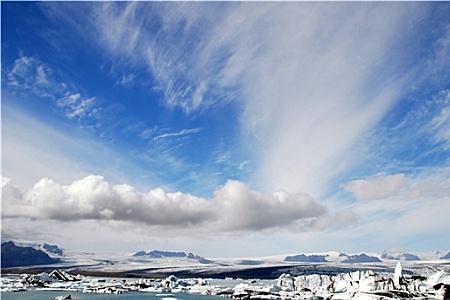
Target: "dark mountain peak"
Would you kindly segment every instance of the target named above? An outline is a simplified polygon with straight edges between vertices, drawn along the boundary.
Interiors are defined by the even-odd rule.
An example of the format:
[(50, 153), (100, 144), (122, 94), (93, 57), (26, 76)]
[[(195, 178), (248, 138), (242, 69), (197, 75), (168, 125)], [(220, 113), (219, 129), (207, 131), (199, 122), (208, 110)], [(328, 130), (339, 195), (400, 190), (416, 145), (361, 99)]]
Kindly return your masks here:
[(325, 255), (312, 255), (298, 254), (300, 255), (288, 256), (285, 259), (285, 261), (296, 262), (315, 262), (313, 263), (329, 262), (325, 259)]
[(48, 253), (51, 253), (56, 255), (63, 256), (64, 255), (63, 250), (56, 245), (49, 244), (45, 243), (44, 243), (40, 245), (43, 250)]
[(135, 253), (132, 255), (135, 257), (145, 256), (146, 254), (146, 252), (144, 251), (139, 251)]
[(51, 258), (48, 254), (41, 250), (38, 250), (32, 247), (27, 247), (17, 246), (14, 242), (10, 241), (1, 244), (1, 267), (3, 268), (23, 266), (36, 265), (51, 264), (59, 262), (59, 259)]
[(146, 255), (153, 258), (178, 258), (187, 257), (188, 255), (184, 252), (167, 251), (157, 250), (151, 250), (153, 251), (149, 251)]
[(3, 248), (1, 249), (6, 248), (17, 246), (11, 241), (8, 241), (6, 242), (2, 242), (1, 247)]
[(143, 251), (139, 251), (133, 254), (134, 257), (144, 257), (157, 259), (168, 258), (184, 258), (196, 260), (200, 262), (201, 263), (210, 263), (211, 261), (203, 257), (191, 253), (172, 251), (153, 250), (147, 252)]
[(347, 257), (341, 262), (346, 263), (370, 263), (381, 262), (381, 260), (376, 257), (367, 255), (368, 254), (363, 253), (361, 254), (351, 255), (347, 255)]

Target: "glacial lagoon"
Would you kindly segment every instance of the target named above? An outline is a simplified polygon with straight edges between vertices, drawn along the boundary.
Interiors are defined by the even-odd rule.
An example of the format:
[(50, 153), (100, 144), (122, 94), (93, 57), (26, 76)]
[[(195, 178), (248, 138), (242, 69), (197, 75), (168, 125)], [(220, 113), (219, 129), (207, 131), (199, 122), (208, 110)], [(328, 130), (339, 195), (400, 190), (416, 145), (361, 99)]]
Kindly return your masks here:
[(108, 299), (121, 300), (194, 300), (216, 300), (222, 298), (215, 296), (195, 295), (182, 293), (176, 294), (163, 294), (139, 292), (133, 292), (121, 294), (90, 294), (77, 291), (45, 291), (32, 289), (27, 291), (19, 292), (1, 292), (1, 300), (41, 300), (54, 299), (59, 296), (63, 296), (64, 297), (70, 294), (73, 300), (104, 300)]

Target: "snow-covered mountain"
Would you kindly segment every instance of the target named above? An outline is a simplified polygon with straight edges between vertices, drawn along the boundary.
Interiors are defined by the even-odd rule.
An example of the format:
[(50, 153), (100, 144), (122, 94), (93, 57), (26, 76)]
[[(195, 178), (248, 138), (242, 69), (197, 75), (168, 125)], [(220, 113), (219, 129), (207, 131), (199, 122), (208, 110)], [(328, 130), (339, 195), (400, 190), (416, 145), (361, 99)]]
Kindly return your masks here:
[(450, 250), (446, 255), (442, 256), (441, 259), (450, 259)]
[(407, 252), (396, 250), (386, 250), (381, 253), (345, 253), (332, 251), (319, 253), (307, 253), (285, 256), (283, 261), (290, 262), (321, 263), (331, 262), (332, 263), (376, 263), (385, 262), (408, 261), (430, 261), (450, 259), (450, 251), (416, 252), (418, 253)]
[(139, 251), (133, 254), (133, 257), (142, 257), (155, 259), (172, 258), (182, 258), (186, 259), (195, 260), (201, 263), (206, 264), (211, 263), (211, 261), (201, 256), (192, 253), (169, 251), (155, 250), (154, 250), (146, 252), (144, 251)]
[(360, 254), (350, 255), (342, 253), (339, 256), (342, 258), (340, 262), (345, 263), (377, 263), (382, 261), (377, 257), (373, 256), (370, 256), (364, 253)]
[(1, 267), (4, 268), (23, 266), (39, 265), (43, 265), (52, 264), (59, 262), (59, 260), (51, 257), (43, 251), (36, 249), (32, 247), (24, 246), (20, 246), (11, 241), (1, 243)]
[(358, 263), (377, 263), (381, 262), (380, 258), (376, 255), (367, 255), (366, 253), (354, 254), (350, 254), (334, 252), (326, 252), (328, 253), (314, 254), (301, 254), (289, 256), (286, 256), (284, 260), (286, 262), (294, 262), (317, 263), (351, 263), (349, 264)]
[(44, 243), (36, 245), (38, 248), (43, 251), (50, 255), (64, 256), (64, 251), (59, 246), (45, 243)]
[(381, 259), (386, 260), (394, 260), (399, 261), (397, 260), (412, 261), (417, 261), (422, 259), (417, 255), (409, 253), (402, 252), (396, 251), (384, 251), (381, 255)]
[(324, 263), (328, 262), (325, 255), (310, 255), (301, 254), (297, 255), (291, 256), (285, 256), (287, 257), (283, 260), (285, 261), (294, 262), (299, 262)]
[(14, 241), (10, 241), (12, 242), (19, 246), (26, 247), (31, 247), (37, 250), (43, 251), (51, 257), (60, 257), (64, 256), (64, 252), (62, 248), (61, 249), (58, 245), (50, 244), (43, 242), (38, 243), (34, 242)]

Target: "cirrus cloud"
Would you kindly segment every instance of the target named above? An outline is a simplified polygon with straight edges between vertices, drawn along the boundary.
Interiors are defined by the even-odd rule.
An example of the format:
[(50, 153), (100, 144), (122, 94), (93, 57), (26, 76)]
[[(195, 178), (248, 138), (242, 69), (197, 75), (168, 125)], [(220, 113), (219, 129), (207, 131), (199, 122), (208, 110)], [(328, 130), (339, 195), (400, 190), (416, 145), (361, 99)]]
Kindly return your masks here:
[(31, 91), (34, 95), (45, 98), (48, 98), (54, 101), (56, 106), (61, 109), (67, 118), (81, 118), (93, 115), (98, 110), (95, 97), (86, 97), (81, 95), (81, 93), (68, 86), (68, 83), (62, 81), (56, 74), (55, 70), (35, 57), (20, 54), (6, 74), (6, 86), (17, 92)]

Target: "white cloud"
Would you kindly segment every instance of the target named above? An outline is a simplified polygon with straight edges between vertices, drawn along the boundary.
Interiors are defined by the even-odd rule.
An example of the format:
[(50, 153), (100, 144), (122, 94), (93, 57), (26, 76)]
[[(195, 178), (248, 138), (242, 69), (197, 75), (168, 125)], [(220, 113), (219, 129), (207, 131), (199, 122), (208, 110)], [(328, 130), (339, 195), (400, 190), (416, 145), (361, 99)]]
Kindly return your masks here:
[(215, 156), (215, 163), (218, 164), (225, 164), (231, 161), (232, 160), (231, 155), (229, 151), (218, 151)]
[(40, 97), (48, 98), (55, 102), (56, 106), (62, 109), (67, 118), (81, 118), (91, 116), (97, 111), (95, 97), (84, 97), (78, 92), (68, 88), (67, 84), (55, 78), (53, 69), (36, 58), (20, 54), (19, 58), (15, 60), (13, 65), (7, 73), (7, 83), (8, 87), (21, 93), (25, 91), (30, 91)]
[[(66, 20), (68, 14), (79, 19), (80, 31), (88, 32), (87, 37), (90, 41), (93, 34), (117, 65), (145, 68), (151, 72), (151, 79), (164, 94), (163, 103), (172, 108), (180, 108), (187, 113), (195, 113), (216, 104), (235, 100), (242, 101), (241, 129), (243, 144), (251, 144), (253, 149), (260, 149), (254, 162), (257, 173), (253, 179), (261, 188), (270, 191), (281, 189), (293, 192), (304, 191), (314, 195), (320, 195), (332, 179), (361, 161), (366, 148), (361, 141), (414, 83), (420, 82), (434, 65), (448, 62), (448, 29), (433, 45), (432, 57), (425, 58), (432, 66), (415, 58), (421, 50), (410, 46), (422, 29), (420, 19), (427, 17), (429, 6), (417, 3), (265, 3), (261, 5), (249, 3), (103, 3), (88, 8), (95, 18), (86, 19), (86, 15), (77, 13), (73, 6), (47, 5), (48, 10)], [(444, 139), (449, 133), (443, 129), (439, 135)]]
[(155, 141), (162, 139), (168, 138), (179, 137), (195, 134), (200, 132), (201, 130), (201, 128), (192, 128), (190, 129), (184, 129), (177, 132), (172, 132), (164, 133), (154, 136), (153, 139)]
[[(10, 178), (0, 176), (1, 178), (1, 189), (0, 193), (2, 197), (2, 206), (14, 205), (16, 203), (14, 203), (16, 199), (22, 199), (23, 195), (21, 191), (18, 186), (12, 184)], [(10, 202), (8, 201), (12, 201), (12, 203)]]
[[(387, 175), (382, 178), (370, 178), (362, 180), (363, 184), (355, 184), (356, 196), (376, 198), (376, 201), (358, 201), (346, 207), (359, 216), (361, 222), (351, 230), (358, 240), (367, 239), (367, 246), (375, 249), (380, 247), (377, 240), (372, 238), (383, 235), (383, 248), (398, 247), (408, 248), (408, 244), (415, 238), (430, 240), (431, 245), (419, 245), (424, 249), (430, 249), (444, 245), (450, 241), (447, 231), (448, 223), (448, 217), (446, 213), (450, 208), (450, 170), (447, 168), (427, 170), (420, 173), (413, 177), (406, 177), (400, 174), (394, 175)], [(377, 186), (381, 189), (380, 194), (373, 189)], [(361, 200), (370, 200), (362, 198)]]
[[(193, 226), (178, 226), (175, 219), (164, 225), (145, 226), (141, 221), (114, 221), (118, 216), (112, 207), (98, 206), (102, 202), (98, 196), (104, 193), (111, 199), (111, 195), (108, 191), (118, 187), (101, 180), (83, 179), (82, 191), (71, 188), (71, 192), (84, 197), (88, 201), (80, 201), (86, 208), (90, 202), (97, 208), (103, 207), (96, 215), (97, 219), (63, 223), (57, 220), (18, 218), (3, 218), (2, 233), (11, 236), (33, 239), (36, 228), (40, 228), (39, 232), (45, 231), (46, 235), (40, 238), (51, 238), (53, 242), (59, 243), (72, 249), (86, 250), (125, 249), (130, 252), (140, 248), (157, 247), (197, 250), (208, 255), (272, 255), (276, 253), (282, 254), (299, 251), (300, 244), (302, 251), (325, 251), (329, 250), (352, 251), (382, 251), (383, 249), (397, 247), (427, 251), (446, 247), (450, 241), (447, 232), (450, 188), (449, 171), (444, 169), (439, 172), (423, 173), (416, 177), (407, 179), (405, 186), (398, 192), (376, 201), (358, 201), (352, 204), (336, 203), (342, 211), (331, 213), (325, 212), (313, 218), (300, 208), (308, 205), (308, 199), (302, 199), (295, 206), (290, 198), (290, 205), (284, 203), (282, 194), (261, 194), (244, 187), (238, 182), (231, 182), (218, 190), (210, 200), (201, 198), (217, 208), (222, 217), (216, 220), (207, 219)], [(265, 223), (245, 211), (255, 206), (268, 209), (267, 214), (260, 214), (270, 219)], [(288, 209), (299, 211), (297, 217), (304, 216), (287, 224), (282, 222), (274, 226), (273, 218), (281, 216), (286, 220), (290, 219), (291, 213)], [(126, 199), (133, 199), (133, 190), (122, 187), (121, 194), (123, 198), (119, 203), (127, 203), (127, 207), (133, 208)], [(252, 231), (245, 235), (239, 234), (222, 236), (219, 231), (227, 231), (240, 230)], [(180, 207), (172, 203), (159, 207), (165, 215), (169, 206)], [(418, 237), (428, 242), (418, 245), (410, 242)], [(130, 243), (123, 243), (124, 232), (130, 237)], [(75, 183), (68, 185), (57, 185), (67, 191)], [(160, 193), (166, 197), (168, 193), (156, 189), (154, 195)], [(72, 238), (83, 233), (83, 241)], [(252, 199), (234, 203), (242, 197)], [(248, 245), (245, 250), (238, 248), (243, 244)], [(288, 230), (275, 230), (284, 225)], [(59, 208), (65, 208), (66, 199)], [(276, 211), (280, 205), (286, 209)], [(150, 193), (137, 193), (142, 196)], [(106, 183), (109, 189), (103, 188)], [(182, 218), (187, 215), (181, 212)], [(147, 206), (141, 208), (146, 211)]]
[(241, 170), (246, 170), (246, 169), (251, 162), (249, 160), (245, 160), (245, 161), (240, 162), (238, 166), (238, 169)]
[(430, 101), (434, 107), (437, 107), (437, 111), (432, 119), (428, 125), (429, 134), (435, 137), (436, 141), (444, 144), (444, 150), (450, 150), (450, 89), (442, 91)]
[[(244, 118), (247, 129), (256, 136), (261, 152), (258, 181), (268, 189), (285, 189), (289, 191), (306, 191), (315, 195), (323, 193), (328, 181), (354, 164), (359, 158), (355, 153), (359, 149), (351, 148), (368, 130), (374, 126), (398, 98), (403, 89), (402, 77), (391, 77), (395, 72), (375, 80), (374, 75), (385, 67), (391, 57), (395, 56), (392, 47), (404, 32), (399, 30), (410, 16), (406, 12), (408, 8), (362, 5), (313, 5), (304, 11), (292, 4), (276, 9), (269, 18), (273, 23), (266, 35), (261, 51), (244, 79), (248, 100)], [(367, 11), (378, 11), (372, 14)]]
[(116, 62), (147, 67), (164, 95), (163, 103), (172, 108), (180, 108), (187, 113), (201, 111), (213, 105), (238, 99), (243, 101), (242, 132), (245, 143), (257, 143), (260, 166), (254, 181), (269, 191), (281, 189), (293, 192), (305, 191), (315, 195), (320, 195), (328, 181), (360, 159), (352, 146), (372, 128), (405, 91), (406, 84), (412, 75), (403, 68), (413, 58), (408, 51), (408, 39), (414, 36), (415, 27), (410, 25), (427, 10), (419, 4), (408, 4), (332, 3), (266, 3), (262, 5), (251, 3), (197, 3), (119, 4), (104, 3), (92, 7), (96, 22), (90, 23), (103, 46), (112, 54)]
[(18, 89), (28, 90), (40, 96), (53, 98), (53, 94), (52, 91), (60, 92), (63, 87), (52, 81), (50, 78), (53, 72), (51, 68), (41, 62), (37, 58), (26, 56), (21, 54), (14, 62), (10, 70), (7, 71), (6, 78), (7, 87)]
[(99, 176), (91, 175), (66, 185), (62, 185), (48, 178), (42, 178), (28, 192), (19, 192), (8, 179), (3, 180), (4, 198), (3, 217), (8, 218), (26, 217), (36, 219), (43, 219), (64, 221), (87, 220), (102, 220), (125, 221), (153, 226), (160, 226), (178, 229), (193, 226), (201, 226), (210, 231), (254, 231), (287, 227), (294, 227), (303, 230), (313, 230), (317, 219), (326, 218), (328, 213), (325, 207), (308, 195), (279, 192), (271, 194), (262, 194), (251, 189), (243, 183), (236, 181), (229, 181), (223, 186), (218, 188), (211, 199), (202, 198), (180, 192), (170, 193), (158, 188), (143, 193), (137, 192), (131, 185), (112, 185)]
[(35, 79), (37, 84), (41, 86), (47, 86), (51, 83), (50, 82), (48, 78), (49, 74), (46, 74), (50, 71), (47, 69), (47, 71), (44, 65), (39, 65), (36, 70), (36, 77)]
[[(143, 65), (149, 69), (165, 97), (163, 101), (169, 107), (182, 109), (187, 113), (193, 113), (230, 98), (242, 100), (243, 141), (251, 145), (256, 140), (261, 151), (255, 159), (255, 165), (261, 164), (256, 180), (263, 189), (270, 191), (282, 189), (292, 192), (306, 191), (314, 195), (321, 194), (328, 181), (360, 159), (358, 150), (353, 147), (385, 114), (398, 100), (420, 68), (411, 61), (409, 38), (417, 36), (414, 31), (421, 22), (415, 22), (427, 13), (427, 6), (421, 4), (323, 3), (242, 4), (234, 3), (228, 5), (195, 3), (129, 4), (104, 3), (91, 10), (97, 23), (77, 22), (95, 26), (84, 32), (96, 32), (103, 46), (112, 53), (114, 62)], [(356, 239), (385, 232), (387, 239), (396, 240), (389, 227), (394, 219), (403, 237), (410, 238), (412, 231), (408, 232), (411, 218), (418, 232), (430, 232), (446, 225), (441, 207), (447, 208), (448, 196), (447, 180), (428, 182), (408, 179), (399, 174), (362, 179), (346, 186), (361, 199), (378, 201), (358, 201), (354, 206), (365, 226), (342, 232), (341, 238), (347, 240)], [(447, 138), (447, 114), (444, 108), (430, 126), (423, 127), (436, 133), (436, 139), (444, 143)], [(303, 218), (298, 226), (328, 227), (334, 215), (326, 214), (307, 222)], [(102, 206), (95, 218), (106, 219), (115, 217), (115, 209)], [(257, 219), (236, 220), (243, 228), (262, 228)], [(262, 195), (266, 208), (277, 206), (281, 198), (271, 199), (267, 193)], [(256, 197), (242, 204), (252, 207), (259, 197), (244, 189), (248, 193)], [(434, 225), (421, 226), (431, 217), (439, 221)], [(163, 27), (157, 32), (148, 32), (149, 28), (157, 28), (160, 23)], [(444, 41), (443, 54), (448, 52), (448, 38)], [(350, 220), (354, 217), (342, 214), (338, 218)], [(441, 61), (448, 63), (448, 55), (442, 55)], [(448, 174), (440, 178), (448, 179)], [(284, 218), (289, 219), (287, 211)]]
[(88, 98), (84, 98), (78, 93), (74, 93), (66, 92), (66, 94), (61, 98), (57, 100), (57, 106), (58, 106), (64, 109), (68, 118), (80, 118), (86, 116), (91, 115), (96, 112), (94, 108), (95, 102), (95, 97)]
[(136, 77), (134, 74), (126, 74), (128, 75), (123, 75), (116, 81), (116, 85), (117, 84), (124, 87), (128, 87), (132, 86), (134, 81), (135, 81)]
[(309, 196), (302, 194), (291, 194), (284, 192), (278, 192), (271, 194), (263, 194), (249, 189), (246, 185), (236, 181), (228, 181), (224, 186), (215, 192), (212, 202), (217, 206), (215, 214), (221, 228), (236, 230), (259, 230), (267, 228), (288, 226), (309, 219), (318, 217), (326, 213), (326, 209), (318, 202)]
[(349, 182), (344, 185), (344, 189), (354, 194), (357, 199), (363, 201), (367, 201), (381, 199), (394, 195), (398, 192), (405, 186), (406, 182), (406, 176), (403, 174), (396, 174), (392, 175), (380, 175), (376, 176), (366, 179), (362, 179), (354, 180)]

